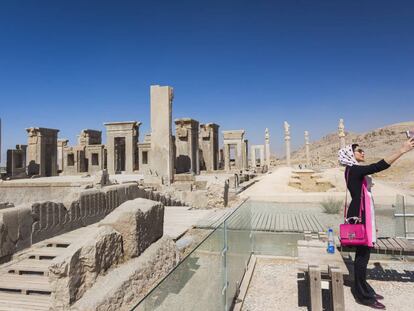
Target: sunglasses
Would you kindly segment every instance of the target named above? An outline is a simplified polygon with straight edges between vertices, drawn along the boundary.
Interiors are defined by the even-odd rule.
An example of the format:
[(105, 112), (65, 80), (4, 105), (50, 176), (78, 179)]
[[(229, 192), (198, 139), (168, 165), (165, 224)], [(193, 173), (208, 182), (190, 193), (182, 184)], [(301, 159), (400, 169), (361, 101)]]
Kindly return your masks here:
[(355, 151), (359, 153), (364, 153), (364, 150), (360, 148), (355, 149)]

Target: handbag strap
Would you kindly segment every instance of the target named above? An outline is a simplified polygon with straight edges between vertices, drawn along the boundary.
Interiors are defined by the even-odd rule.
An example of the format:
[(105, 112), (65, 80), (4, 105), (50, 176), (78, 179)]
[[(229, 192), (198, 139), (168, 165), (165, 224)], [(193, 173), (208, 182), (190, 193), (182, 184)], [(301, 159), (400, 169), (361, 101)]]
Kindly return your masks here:
[[(347, 210), (348, 212), (347, 203), (348, 185), (349, 178), (350, 168), (348, 165), (346, 168), (345, 176), (346, 175), (346, 196), (344, 210), (344, 222), (346, 222)], [(365, 194), (364, 191), (364, 185), (362, 182), (361, 191), (361, 196), (359, 214), (359, 219), (362, 219), (362, 213), (363, 207), (362, 209), (363, 203), (363, 198)]]

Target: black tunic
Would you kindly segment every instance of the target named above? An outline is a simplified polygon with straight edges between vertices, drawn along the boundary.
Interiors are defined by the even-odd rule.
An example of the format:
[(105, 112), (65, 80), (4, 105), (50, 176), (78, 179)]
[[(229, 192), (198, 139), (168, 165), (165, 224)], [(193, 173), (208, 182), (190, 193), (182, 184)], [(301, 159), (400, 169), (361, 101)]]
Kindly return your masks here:
[[(390, 167), (390, 166), (384, 159), (379, 162), (364, 166), (356, 165), (348, 166), (345, 171), (345, 180), (347, 176), (348, 169), (349, 171), (348, 182), (347, 187), (349, 189), (352, 199), (347, 213), (347, 217), (358, 217), (359, 213), (361, 198), (361, 193), (363, 180), (364, 176), (373, 174), (384, 170)], [(363, 216), (363, 223), (365, 223)]]

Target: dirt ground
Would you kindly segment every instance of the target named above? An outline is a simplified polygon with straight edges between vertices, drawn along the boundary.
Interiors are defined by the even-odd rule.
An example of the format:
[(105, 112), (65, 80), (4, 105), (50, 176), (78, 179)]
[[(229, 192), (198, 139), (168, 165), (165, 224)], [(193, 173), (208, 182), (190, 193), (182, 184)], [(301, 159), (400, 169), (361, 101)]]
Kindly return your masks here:
[[(264, 311), (268, 310), (276, 311), (278, 310), (283, 311), (308, 310), (309, 302), (307, 296), (307, 288), (301, 274), (298, 273), (295, 259), (285, 259), (274, 257), (263, 258), (259, 257), (257, 261), (256, 266), (247, 294), (242, 310), (247, 311)], [(385, 297), (383, 301), (388, 310), (403, 311), (413, 310), (414, 300), (414, 262), (400, 261), (378, 261), (372, 260), (368, 267), (368, 280), (370, 284), (377, 292)], [(346, 310), (358, 311), (371, 310), (370, 308), (356, 303), (351, 292), (352, 279), (346, 279), (345, 284), (345, 302)], [(323, 291), (324, 305), (324, 311), (331, 310), (326, 289)]]

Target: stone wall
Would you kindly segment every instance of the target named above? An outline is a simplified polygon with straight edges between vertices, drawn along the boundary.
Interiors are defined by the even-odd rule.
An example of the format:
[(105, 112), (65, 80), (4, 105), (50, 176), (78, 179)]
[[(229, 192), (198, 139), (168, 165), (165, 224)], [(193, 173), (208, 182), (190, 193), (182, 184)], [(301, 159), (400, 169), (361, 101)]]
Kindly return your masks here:
[(138, 198), (143, 198), (158, 201), (167, 206), (174, 206), (183, 205), (182, 202), (171, 198), (170, 196), (157, 191), (139, 186), (135, 183), (125, 184), (108, 186), (98, 190), (91, 189), (81, 192), (76, 199), (65, 202), (39, 202), (17, 206), (0, 210), (0, 262), (5, 261), (16, 252), (30, 246), (32, 244), (72, 230), (98, 222), (120, 205), (126, 201)]

